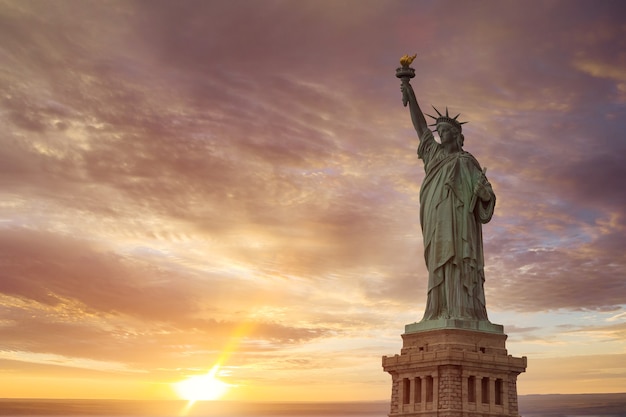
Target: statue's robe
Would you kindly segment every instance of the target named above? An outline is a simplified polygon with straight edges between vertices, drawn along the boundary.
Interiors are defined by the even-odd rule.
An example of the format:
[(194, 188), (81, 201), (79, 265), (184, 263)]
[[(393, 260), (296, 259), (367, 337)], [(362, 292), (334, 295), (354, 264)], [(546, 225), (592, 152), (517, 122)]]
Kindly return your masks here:
[(485, 304), (484, 287), (484, 263), (482, 233), (482, 224), (489, 222), (493, 214), (496, 198), (490, 186), (486, 185), (490, 195), (489, 201), (483, 201), (474, 194), (476, 182), (481, 181), (487, 184), (478, 161), (469, 153), (464, 151), (449, 153), (434, 139), (432, 132), (427, 131), (420, 143), (417, 154), (424, 161), (426, 175), (420, 191), (420, 218), (424, 241), (424, 255), (429, 274), (427, 303), (423, 320), (443, 318), (457, 318), (473, 320), (488, 320)]

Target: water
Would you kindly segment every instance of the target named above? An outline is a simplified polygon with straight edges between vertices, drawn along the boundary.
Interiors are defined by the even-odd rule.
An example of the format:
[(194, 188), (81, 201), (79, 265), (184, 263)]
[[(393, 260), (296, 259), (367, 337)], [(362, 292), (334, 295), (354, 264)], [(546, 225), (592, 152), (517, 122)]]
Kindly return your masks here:
[[(251, 403), (247, 402), (197, 402), (190, 407), (188, 403), (183, 401), (129, 401), (107, 400), (55, 400), (33, 399), (0, 399), (0, 417), (45, 417), (60, 416), (83, 417), (174, 417), (182, 416), (195, 417), (386, 417), (389, 411), (389, 401), (338, 403), (268, 402)], [(626, 394), (579, 394), (577, 395), (531, 395), (519, 397), (520, 414), (525, 417), (626, 417)]]
[(626, 393), (614, 393), (612, 394), (560, 394), (538, 395), (527, 395), (519, 397), (520, 414), (524, 417), (626, 417)]
[(177, 401), (127, 401), (105, 400), (52, 400), (30, 399), (2, 399), (0, 403), (0, 416), (8, 417), (45, 416), (58, 416), (89, 417), (93, 416), (108, 417), (137, 417), (144, 416), (173, 417), (178, 416), (201, 417), (341, 417), (385, 417), (389, 410), (388, 402), (321, 403), (274, 403), (212, 402), (198, 402), (190, 406), (187, 402)]

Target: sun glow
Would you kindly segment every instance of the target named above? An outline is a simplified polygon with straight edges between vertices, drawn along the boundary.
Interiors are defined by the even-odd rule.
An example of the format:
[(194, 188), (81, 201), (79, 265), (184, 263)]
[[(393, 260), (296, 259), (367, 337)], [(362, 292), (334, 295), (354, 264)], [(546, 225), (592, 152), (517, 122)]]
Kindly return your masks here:
[(173, 384), (175, 390), (180, 398), (187, 400), (191, 402), (199, 401), (216, 400), (223, 396), (228, 390), (230, 385), (219, 380), (216, 376), (219, 369), (219, 365), (215, 365), (207, 374), (194, 376), (180, 382)]

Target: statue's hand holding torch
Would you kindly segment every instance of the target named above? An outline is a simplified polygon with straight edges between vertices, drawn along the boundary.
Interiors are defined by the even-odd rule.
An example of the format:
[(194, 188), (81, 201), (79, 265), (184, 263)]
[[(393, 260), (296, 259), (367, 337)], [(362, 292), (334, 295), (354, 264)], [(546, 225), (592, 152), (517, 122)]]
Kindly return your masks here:
[(416, 57), (416, 54), (412, 55), (414, 56), (404, 55), (400, 60), (401, 67), (396, 69), (396, 77), (402, 81), (401, 88), (403, 105), (406, 107), (409, 100), (408, 89), (411, 88), (409, 81), (411, 78), (415, 77), (415, 70), (409, 66), (413, 61)]

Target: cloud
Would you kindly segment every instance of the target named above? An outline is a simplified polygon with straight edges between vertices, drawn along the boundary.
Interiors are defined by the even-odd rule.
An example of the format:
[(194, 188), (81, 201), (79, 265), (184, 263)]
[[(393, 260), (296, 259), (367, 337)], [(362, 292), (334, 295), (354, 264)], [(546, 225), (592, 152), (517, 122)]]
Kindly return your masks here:
[[(232, 337), (263, 340), (278, 345), (297, 343), (324, 335), (328, 331), (322, 327), (294, 327), (276, 322), (262, 315), (252, 316), (249, 311), (235, 316), (232, 310), (223, 311), (219, 299), (224, 296), (226, 303), (234, 297), (246, 297), (250, 303), (246, 308), (261, 304), (263, 291), (251, 286), (238, 286), (233, 289), (216, 279), (209, 285), (192, 280), (190, 275), (166, 267), (97, 250), (87, 243), (44, 233), (20, 230), (5, 231), (0, 235), (0, 245), (4, 253), (1, 284), (4, 323), (0, 327), (3, 350), (27, 352), (139, 364), (143, 367), (160, 357), (171, 362), (182, 352), (197, 351), (220, 351)], [(236, 337), (238, 328), (244, 324), (248, 331)], [(150, 353), (155, 346), (161, 346), (157, 352)]]

